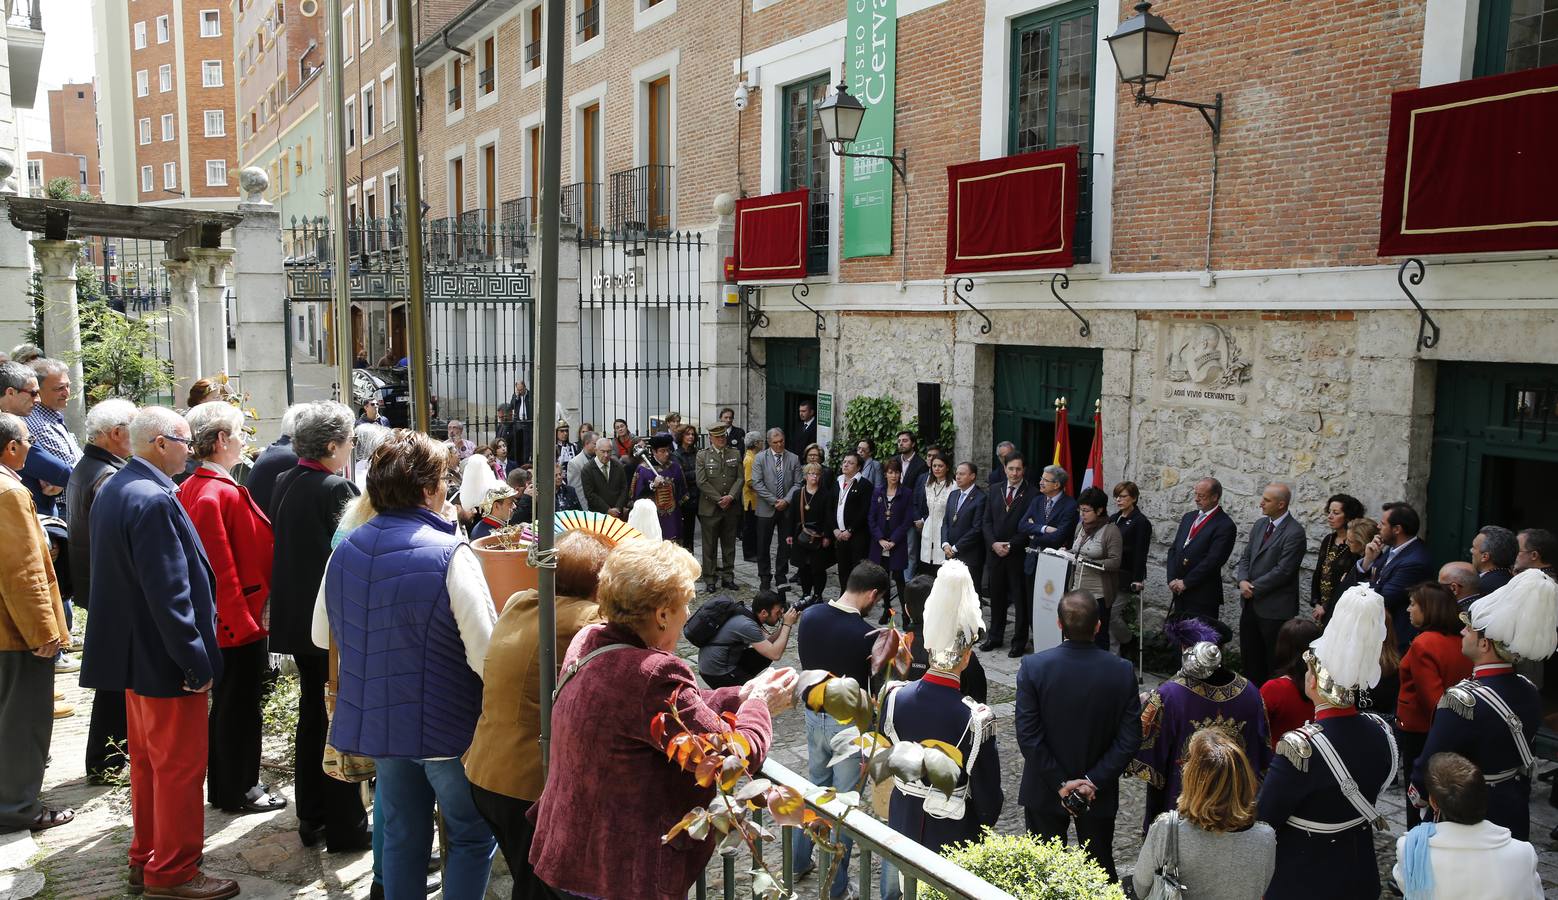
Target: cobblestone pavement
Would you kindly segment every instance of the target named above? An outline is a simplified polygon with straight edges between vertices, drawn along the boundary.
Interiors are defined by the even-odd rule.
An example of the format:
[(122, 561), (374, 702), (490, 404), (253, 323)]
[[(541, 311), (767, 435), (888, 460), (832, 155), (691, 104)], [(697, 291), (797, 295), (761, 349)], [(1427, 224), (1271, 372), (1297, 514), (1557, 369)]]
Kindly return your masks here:
[[(92, 693), (79, 687), (75, 673), (58, 676), (56, 686), (77, 709), (75, 716), (56, 721), (52, 748), (53, 762), (46, 775), (45, 796), (50, 804), (75, 808), (75, 822), (31, 837), (22, 831), (0, 836), (0, 900), (21, 900), (32, 895), (54, 900), (127, 896), (125, 856), (130, 838), (128, 789), (89, 786), (83, 778), (83, 753)], [(266, 814), (233, 816), (206, 808), (206, 871), (239, 880), (245, 898), (365, 898), (372, 879), (369, 853), (331, 855), (301, 846), (292, 809)], [(980, 656), (990, 681), (990, 703), (998, 717), (998, 739), (1007, 801), (998, 828), (1011, 833), (1022, 829), (1022, 809), (1015, 803), (1021, 770), (1013, 723), (1017, 661), (1000, 651)], [(1146, 793), (1139, 781), (1124, 781), (1115, 839), (1116, 864), (1123, 878), (1133, 870), (1140, 845), (1139, 825)], [(1545, 784), (1532, 802), (1532, 831), (1548, 896), (1558, 896), (1558, 853), (1545, 837), (1558, 821), (1558, 811), (1545, 802)], [(776, 718), (773, 758), (794, 771), (806, 773), (804, 724), (800, 712), (791, 710)], [(1376, 839), (1382, 874), (1386, 879), (1394, 860), (1394, 841), (1405, 829), (1401, 788), (1395, 787), (1381, 803), (1392, 829)], [(509, 897), (510, 882), (500, 854), (496, 859), (488, 895), (496, 900)], [(288, 798), (292, 796), (290, 771), (268, 766), (264, 776)], [(737, 575), (747, 597), (758, 580), (754, 564), (738, 563)], [(819, 883), (815, 876), (800, 883), (801, 897), (816, 897)], [(720, 869), (718, 857), (710, 868), (711, 896), (717, 895)], [(781, 664), (798, 665), (793, 644)], [(679, 652), (692, 661), (697, 653), (685, 642)], [(47, 879), (41, 884), (29, 872), (41, 873)], [(747, 861), (738, 860), (737, 870), (748, 869)]]

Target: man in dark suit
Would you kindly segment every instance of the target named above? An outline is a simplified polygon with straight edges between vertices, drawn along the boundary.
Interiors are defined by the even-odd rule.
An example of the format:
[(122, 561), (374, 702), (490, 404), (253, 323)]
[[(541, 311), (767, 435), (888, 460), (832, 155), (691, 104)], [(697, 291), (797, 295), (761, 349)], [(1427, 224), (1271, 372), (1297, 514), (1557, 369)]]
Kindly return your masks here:
[(1002, 647), (1009, 606), (1018, 605), (1013, 646), (1019, 656), (1029, 637), (1031, 606), (1028, 600), (1029, 592), (1024, 574), (1024, 560), (1027, 538), (1019, 528), (1032, 499), (1032, 492), (1024, 477), (1025, 467), (1023, 457), (1014, 451), (1008, 457), (1005, 467), (1006, 483), (991, 488), (987, 496), (987, 508), (983, 528), (983, 538), (990, 584), (992, 619), (990, 634), (978, 649), (986, 652)]
[(1433, 579), (1435, 574), (1429, 549), (1417, 537), (1421, 519), (1415, 509), (1404, 501), (1384, 504), (1378, 535), (1366, 546), (1358, 565), (1359, 571), (1366, 573), (1373, 589), (1384, 597), (1387, 611), (1393, 620), (1399, 649), (1403, 655), (1418, 631), (1411, 623), (1408, 612), (1410, 590), (1417, 585)]
[(912, 491), (928, 471), (928, 464), (923, 455), (918, 453), (914, 434), (906, 430), (899, 432), (896, 438), (902, 472), (901, 484)]
[(619, 517), (625, 516), (628, 509), (628, 475), (625, 467), (615, 459), (612, 442), (610, 438), (597, 438), (592, 449), (594, 457), (581, 471), (580, 480), (584, 495), (582, 499), (586, 509)]
[(1558, 580), (1558, 539), (1551, 531), (1539, 528), (1527, 528), (1518, 533), (1517, 558), (1514, 568), (1515, 573), (1534, 568), (1545, 572), (1548, 576)]
[(512, 439), (509, 443), (510, 456), (519, 461), (521, 465), (531, 462), (532, 455), (534, 410), (531, 395), (524, 380), (516, 380), (509, 403)]
[(1240, 644), (1245, 676), (1255, 685), (1263, 685), (1273, 674), (1277, 636), (1281, 626), (1298, 612), (1300, 569), (1307, 543), (1303, 528), (1289, 513), (1291, 490), (1288, 485), (1273, 482), (1264, 489), (1260, 502), (1263, 515), (1253, 524), (1243, 555), (1235, 568), (1241, 599)]
[(954, 476), (956, 487), (948, 497), (946, 509), (943, 515), (941, 540), (943, 553), (947, 558), (961, 560), (969, 569), (975, 586), (982, 584), (985, 544), (983, 539), (986, 499), (985, 493), (977, 485), (977, 469), (974, 463), (965, 461), (957, 466)]
[(799, 406), (800, 423), (796, 430), (789, 436), (788, 445), (795, 453), (804, 454), (806, 448), (817, 441), (817, 429), (815, 417), (815, 409), (813, 401), (802, 401)]
[(838, 563), (838, 577), (841, 583), (846, 583), (853, 568), (867, 557), (870, 545), (869, 517), (874, 486), (860, 474), (861, 460), (857, 453), (846, 453), (841, 463), (833, 531)]
[[(87, 609), (91, 588), (90, 515), (93, 502), (108, 479), (125, 466), (131, 453), (130, 424), (136, 412), (136, 406), (130, 401), (116, 398), (101, 401), (93, 407), (85, 420), (88, 443), (84, 446), (82, 459), (71, 473), (66, 491), (70, 550), (69, 568), (76, 604)], [(85, 757), (85, 770), (91, 783), (102, 784), (107, 775), (121, 771), (126, 763), (124, 748), (127, 727), (123, 691), (105, 690), (94, 691)]]
[(1511, 580), (1518, 555), (1518, 541), (1514, 532), (1501, 526), (1489, 525), (1481, 528), (1473, 539), (1471, 547), (1471, 562), (1478, 576), (1480, 584), (1477, 594), (1490, 594)]
[(1236, 538), (1236, 525), (1219, 506), (1223, 488), (1215, 478), (1206, 477), (1195, 483), (1193, 493), (1196, 509), (1183, 517), (1167, 556), (1166, 571), (1170, 589), (1173, 595), (1169, 615), (1175, 618), (1196, 617), (1220, 620), (1220, 608), (1223, 601), (1222, 570), (1232, 553)]
[[(1140, 703), (1133, 669), (1129, 661), (1111, 654), (1094, 643), (1101, 624), (1098, 603), (1088, 591), (1072, 591), (1061, 599), (1058, 610), (1062, 644), (1023, 659), (1017, 675), (1016, 732), (1024, 763), (1019, 795), (1028, 830), (1042, 839), (1054, 837), (1064, 840), (1071, 824), (1075, 824), (1078, 841), (1113, 880), (1117, 878), (1112, 855), (1115, 820), (1118, 809), (1119, 778), (1141, 744)], [(1075, 793), (1083, 799), (1068, 808), (1064, 801)]]
[(203, 787), (208, 749), (207, 695), (222, 671), (215, 631), (214, 576), (196, 531), (175, 496), (171, 476), (183, 471), (189, 454), (190, 428), (183, 418), (164, 407), (149, 407), (138, 412), (130, 426), (133, 459), (101, 488), (90, 514), (92, 589), (81, 680), (83, 687), (125, 691), (133, 804), (133, 835), (129, 850), (130, 888), (143, 886), (148, 894), (197, 900), (221, 900), (239, 893), (236, 881), (206, 877), (200, 870), (204, 839)]
[(291, 445), (298, 414), (307, 404), (292, 404), (284, 413), (281, 420), (279, 437), (262, 452), (252, 466), (244, 484), (251, 496), (269, 518), (273, 514), (272, 495), (277, 478), (282, 473), (296, 467), (298, 458)]
[(1480, 580), (1472, 564), (1464, 561), (1451, 561), (1441, 566), (1438, 575), (1438, 583), (1448, 589), (1455, 598), (1459, 611), (1463, 613), (1468, 611), (1471, 604), (1481, 597)]
[[(1055, 464), (1043, 468), (1039, 483), (1039, 495), (1033, 499), (1019, 528), (1028, 537), (1028, 549), (1038, 551), (1046, 549), (1070, 549), (1080, 517), (1076, 501), (1063, 491), (1068, 479), (1067, 470)], [(1037, 562), (1035, 554), (1028, 553), (1025, 562), (1025, 574), (1031, 578)]]

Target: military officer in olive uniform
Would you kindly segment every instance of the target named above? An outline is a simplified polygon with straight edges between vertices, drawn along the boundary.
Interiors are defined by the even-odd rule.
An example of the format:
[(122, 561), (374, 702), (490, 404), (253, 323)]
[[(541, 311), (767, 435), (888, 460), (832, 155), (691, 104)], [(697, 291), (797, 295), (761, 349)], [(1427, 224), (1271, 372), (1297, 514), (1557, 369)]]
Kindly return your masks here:
[[(695, 459), (696, 474), (695, 482), (699, 491), (698, 516), (702, 531), (702, 569), (707, 579), (707, 590), (712, 592), (721, 586), (732, 590), (737, 588), (734, 576), (735, 546), (742, 514), (743, 465), (741, 450), (729, 445), (727, 425), (717, 424), (707, 430), (712, 445), (699, 451)], [(723, 565), (716, 569), (717, 549), (722, 553)]]
[(1303, 690), (1315, 704), (1314, 721), (1281, 736), (1276, 755), (1259, 793), (1257, 816), (1277, 831), (1276, 867), (1265, 900), (1311, 900), (1316, 897), (1376, 900), (1381, 892), (1373, 832), (1388, 827), (1374, 805), (1384, 787), (1394, 779), (1398, 754), (1390, 725), (1378, 716), (1358, 710), (1356, 698), (1381, 680), (1380, 647), (1385, 638), (1384, 597), (1363, 584), (1346, 591), (1335, 605), (1325, 634), (1303, 653), (1308, 667)]
[(1411, 779), (1410, 800), (1425, 809), (1427, 763), (1434, 753), (1449, 751), (1466, 756), (1483, 770), (1488, 787), (1486, 820), (1508, 828), (1514, 840), (1529, 841), (1530, 822), (1529, 803), (1535, 758), (1530, 747), (1542, 720), (1542, 699), (1536, 686), (1513, 670), (1516, 661), (1546, 659), (1558, 646), (1558, 636), (1551, 624), (1558, 615), (1558, 584), (1539, 570), (1529, 569), (1516, 575), (1502, 587), (1475, 601), (1463, 615), (1462, 652), (1474, 663), (1473, 676), (1449, 687), (1442, 696)]

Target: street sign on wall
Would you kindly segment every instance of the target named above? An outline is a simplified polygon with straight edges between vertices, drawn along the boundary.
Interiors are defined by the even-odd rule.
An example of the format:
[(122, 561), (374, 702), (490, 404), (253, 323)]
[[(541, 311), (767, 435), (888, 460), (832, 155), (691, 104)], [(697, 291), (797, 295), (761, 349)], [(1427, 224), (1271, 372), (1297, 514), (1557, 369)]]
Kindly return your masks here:
[[(850, 152), (888, 156), (894, 153), (895, 69), (897, 0), (847, 0), (847, 22), (845, 78), (851, 93), (867, 107), (855, 144), (849, 147)], [(844, 158), (843, 194), (844, 258), (891, 255), (892, 249), (892, 193), (894, 173), (888, 160)]]

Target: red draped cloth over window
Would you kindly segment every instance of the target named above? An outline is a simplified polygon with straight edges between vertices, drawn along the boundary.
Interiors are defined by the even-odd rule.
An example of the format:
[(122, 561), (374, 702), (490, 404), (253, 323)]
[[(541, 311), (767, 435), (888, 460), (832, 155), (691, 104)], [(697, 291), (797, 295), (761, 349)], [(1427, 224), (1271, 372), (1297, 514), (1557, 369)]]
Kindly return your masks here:
[(807, 276), (808, 189), (792, 191), (737, 200), (735, 212), (735, 278), (739, 281), (762, 280), (801, 280)]
[(1383, 193), (1380, 256), (1558, 249), (1558, 65), (1542, 68), (1401, 92), (1393, 94)]
[(1078, 147), (1071, 146), (1053, 150), (1030, 153), (948, 167), (947, 274), (1071, 267), (1074, 262), (1074, 238), (1079, 198)]

